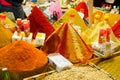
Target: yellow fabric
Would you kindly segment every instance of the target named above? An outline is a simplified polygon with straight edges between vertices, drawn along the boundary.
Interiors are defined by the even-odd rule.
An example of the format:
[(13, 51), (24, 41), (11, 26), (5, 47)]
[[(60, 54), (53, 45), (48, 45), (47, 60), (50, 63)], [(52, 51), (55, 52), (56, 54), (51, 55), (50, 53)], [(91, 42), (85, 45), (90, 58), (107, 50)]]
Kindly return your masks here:
[(74, 14), (75, 16), (73, 22), (75, 25), (80, 26), (81, 31), (85, 31), (87, 28), (88, 30), (88, 28), (84, 22), (82, 18), (81, 18), (76, 10), (71, 8), (72, 9), (67, 10), (67, 12), (65, 12), (63, 16), (57, 21), (52, 25), (57, 29), (61, 24), (59, 23), (70, 22), (70, 17), (69, 19), (70, 14)]

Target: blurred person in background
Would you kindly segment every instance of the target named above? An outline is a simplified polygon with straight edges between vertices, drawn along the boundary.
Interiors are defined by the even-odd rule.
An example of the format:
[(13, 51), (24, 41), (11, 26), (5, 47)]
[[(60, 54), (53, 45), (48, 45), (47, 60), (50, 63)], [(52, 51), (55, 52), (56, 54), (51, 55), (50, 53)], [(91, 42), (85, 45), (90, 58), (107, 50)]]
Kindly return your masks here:
[(113, 7), (114, 6), (120, 6), (120, 0), (93, 0), (93, 6), (97, 7), (101, 7), (105, 4), (110, 5)]
[(114, 0), (113, 6), (116, 5), (116, 6), (120, 6), (120, 0)]
[(102, 7), (102, 6), (105, 2), (105, 0), (93, 0), (93, 6), (96, 7)]
[(22, 2), (25, 0), (0, 0), (0, 12), (13, 12), (15, 19), (19, 18), (23, 19), (27, 17), (26, 16), (22, 6)]

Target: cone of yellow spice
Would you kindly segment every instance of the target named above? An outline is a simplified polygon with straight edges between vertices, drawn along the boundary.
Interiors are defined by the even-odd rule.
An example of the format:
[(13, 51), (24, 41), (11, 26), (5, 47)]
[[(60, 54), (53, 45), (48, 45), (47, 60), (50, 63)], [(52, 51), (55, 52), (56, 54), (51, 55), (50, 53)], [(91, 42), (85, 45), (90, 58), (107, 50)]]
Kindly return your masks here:
[(45, 41), (45, 43), (43, 47), (41, 49), (47, 53), (50, 54), (48, 53), (53, 53), (58, 52), (73, 63), (87, 63), (91, 57), (92, 57), (93, 53), (92, 49), (84, 42), (82, 38), (76, 31), (73, 27), (73, 26), (68, 23), (63, 23), (60, 27), (53, 32)]
[(12, 34), (11, 30), (5, 28), (4, 25), (3, 26), (0, 22), (0, 48), (1, 48), (8, 44), (12, 42), (12, 36), (13, 32)]

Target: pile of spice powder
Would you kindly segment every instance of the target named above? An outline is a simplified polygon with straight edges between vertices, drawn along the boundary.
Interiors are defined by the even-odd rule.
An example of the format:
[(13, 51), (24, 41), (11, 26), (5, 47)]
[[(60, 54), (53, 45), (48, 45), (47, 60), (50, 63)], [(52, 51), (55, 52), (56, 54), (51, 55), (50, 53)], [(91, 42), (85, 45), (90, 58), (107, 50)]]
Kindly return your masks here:
[(26, 43), (28, 42), (22, 41), (17, 41), (15, 42), (10, 44), (0, 49), (0, 67), (7, 67), (9, 70), (14, 71), (25, 71), (32, 70), (42, 67), (46, 64), (47, 64), (48, 60), (46, 54), (42, 51), (36, 48), (30, 44)]
[[(36, 6), (34, 6), (31, 13), (28, 17), (28, 20), (30, 20), (30, 32), (34, 33), (33, 34), (33, 38), (35, 38), (37, 33), (40, 32), (47, 34), (46, 35), (46, 39), (55, 29), (54, 28), (50, 23), (46, 17), (40, 9)], [(37, 17), (36, 18), (36, 16), (37, 16)]]
[(5, 28), (1, 23), (0, 25), (0, 48), (1, 48), (8, 44), (12, 42), (12, 34), (13, 34), (10, 30)]

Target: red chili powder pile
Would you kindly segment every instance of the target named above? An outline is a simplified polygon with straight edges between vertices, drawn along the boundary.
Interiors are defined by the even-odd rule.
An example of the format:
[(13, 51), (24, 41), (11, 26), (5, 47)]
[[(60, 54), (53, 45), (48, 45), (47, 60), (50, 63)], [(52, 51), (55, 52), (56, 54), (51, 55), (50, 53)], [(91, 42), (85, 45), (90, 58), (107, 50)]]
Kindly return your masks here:
[(30, 30), (33, 34), (33, 38), (35, 38), (36, 34), (39, 32), (41, 32), (46, 33), (46, 37), (48, 37), (55, 29), (54, 28), (50, 23), (42, 11), (36, 6), (34, 6), (31, 13), (28, 17), (28, 20), (30, 20)]
[(17, 41), (13, 43), (8, 45), (3, 48), (0, 49), (0, 67), (7, 67), (9, 70), (14, 71), (24, 71), (33, 70), (41, 67), (45, 65), (48, 61), (46, 54), (42, 51), (38, 49), (24, 41)]

